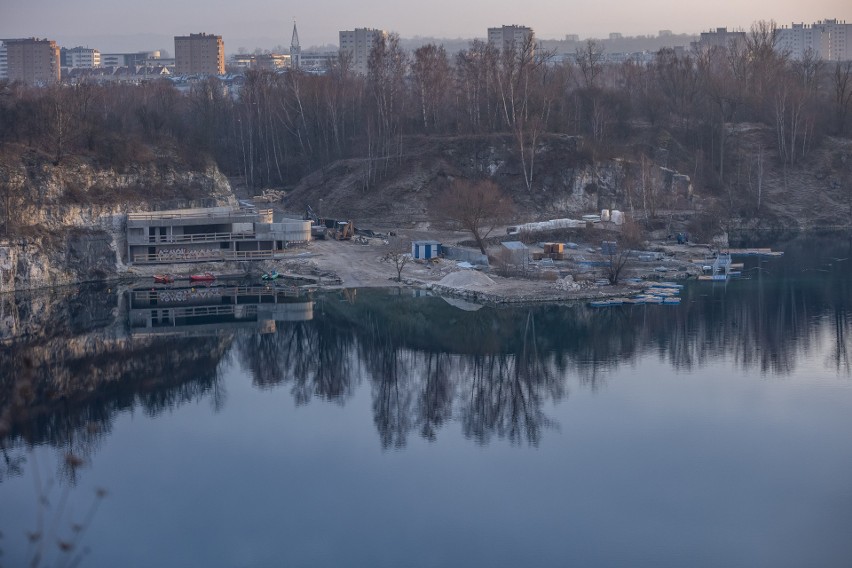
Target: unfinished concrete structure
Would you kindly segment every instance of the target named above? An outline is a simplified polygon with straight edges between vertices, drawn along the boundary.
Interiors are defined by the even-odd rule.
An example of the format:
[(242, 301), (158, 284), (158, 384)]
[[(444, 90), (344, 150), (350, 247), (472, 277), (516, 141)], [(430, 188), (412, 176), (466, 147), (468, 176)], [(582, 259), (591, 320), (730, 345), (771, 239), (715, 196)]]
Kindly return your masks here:
[(128, 214), (127, 223), (128, 263), (138, 264), (200, 262), (223, 260), (257, 260), (279, 258), (288, 245), (310, 241), (310, 221), (290, 220), (274, 223), (272, 210), (245, 209), (234, 207), (214, 207)]

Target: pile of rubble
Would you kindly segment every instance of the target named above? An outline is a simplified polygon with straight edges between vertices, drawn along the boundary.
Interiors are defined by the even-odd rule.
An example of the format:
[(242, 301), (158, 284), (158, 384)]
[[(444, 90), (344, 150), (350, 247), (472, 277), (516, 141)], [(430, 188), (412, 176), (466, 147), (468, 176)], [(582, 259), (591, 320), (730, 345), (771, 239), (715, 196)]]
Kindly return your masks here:
[(268, 189), (264, 189), (261, 195), (255, 196), (253, 198), (254, 201), (268, 203), (281, 202), (286, 195), (286, 191), (280, 190)]
[(581, 287), (579, 283), (575, 281), (572, 275), (568, 275), (563, 278), (556, 281), (555, 284), (555, 288), (559, 290), (568, 291), (579, 290)]

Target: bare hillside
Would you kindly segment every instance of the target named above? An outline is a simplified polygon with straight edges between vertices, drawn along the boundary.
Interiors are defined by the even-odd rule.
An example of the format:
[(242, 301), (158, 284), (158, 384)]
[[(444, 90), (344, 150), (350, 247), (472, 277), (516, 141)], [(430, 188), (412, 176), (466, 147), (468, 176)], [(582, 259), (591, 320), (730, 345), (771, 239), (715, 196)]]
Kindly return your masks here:
[(774, 152), (774, 131), (761, 125), (741, 124), (731, 126), (724, 185), (713, 179), (712, 164), (704, 164), (705, 178), (692, 179), (694, 158), (672, 148), (652, 148), (656, 160), (646, 171), (647, 183), (658, 204), (653, 212), (642, 194), (642, 167), (635, 158), (638, 148), (648, 149), (648, 140), (660, 140), (659, 134), (637, 137), (635, 144), (611, 151), (611, 157), (593, 163), (578, 137), (551, 135), (543, 138), (537, 150), (532, 190), (527, 190), (512, 138), (503, 136), (423, 137), (404, 139), (402, 155), (385, 160), (350, 159), (338, 161), (303, 178), (284, 198), (284, 208), (299, 213), (309, 204), (322, 216), (354, 219), (377, 226), (426, 226), (438, 220), (431, 207), (442, 191), (455, 178), (490, 177), (513, 199), (519, 220), (530, 221), (583, 214), (611, 207), (631, 212), (638, 218), (675, 214), (679, 219), (704, 215), (711, 224), (747, 227), (815, 228), (847, 224), (852, 200), (850, 181), (852, 166), (852, 140), (826, 138), (795, 165), (784, 165)]

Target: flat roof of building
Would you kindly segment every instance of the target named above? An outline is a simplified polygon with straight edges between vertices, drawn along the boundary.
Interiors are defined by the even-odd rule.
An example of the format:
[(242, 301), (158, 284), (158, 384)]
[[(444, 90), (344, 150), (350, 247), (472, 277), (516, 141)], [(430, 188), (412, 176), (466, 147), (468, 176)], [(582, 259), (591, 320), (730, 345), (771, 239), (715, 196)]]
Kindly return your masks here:
[(128, 215), (128, 220), (135, 221), (153, 220), (174, 219), (189, 219), (213, 217), (234, 216), (238, 216), (243, 217), (249, 215), (254, 215), (265, 212), (254, 209), (242, 208), (230, 206), (225, 207), (193, 208), (130, 213)]

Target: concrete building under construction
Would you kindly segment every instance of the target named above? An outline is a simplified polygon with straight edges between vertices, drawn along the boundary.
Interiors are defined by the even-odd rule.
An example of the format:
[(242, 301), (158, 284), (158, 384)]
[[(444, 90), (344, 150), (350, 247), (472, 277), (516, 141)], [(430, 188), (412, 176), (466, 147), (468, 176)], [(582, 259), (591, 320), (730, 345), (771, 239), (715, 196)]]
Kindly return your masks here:
[(128, 214), (126, 231), (128, 262), (134, 264), (204, 262), (226, 260), (258, 260), (279, 258), (289, 245), (307, 242), (311, 237), (311, 221), (288, 219), (274, 223), (272, 210), (231, 207), (206, 208), (184, 209)]

